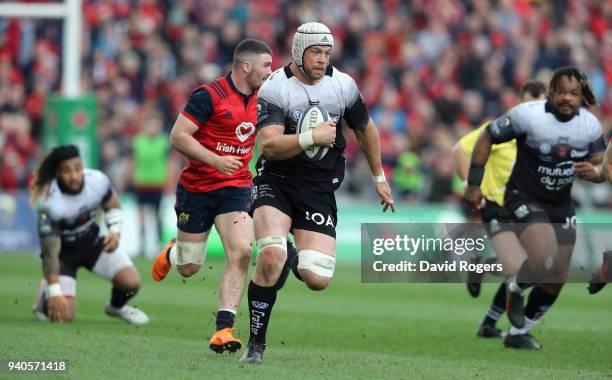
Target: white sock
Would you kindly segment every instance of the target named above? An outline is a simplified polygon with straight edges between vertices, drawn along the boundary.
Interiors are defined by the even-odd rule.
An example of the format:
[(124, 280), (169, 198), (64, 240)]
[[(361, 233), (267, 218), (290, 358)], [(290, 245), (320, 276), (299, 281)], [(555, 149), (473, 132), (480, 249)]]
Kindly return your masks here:
[(509, 334), (512, 335), (522, 335), (528, 333), (531, 329), (537, 322), (537, 320), (532, 320), (526, 317), (525, 318), (525, 323), (524, 327), (519, 329), (513, 326), (510, 327)]
[(177, 261), (176, 246), (177, 245), (175, 245), (171, 247), (168, 257), (169, 257), (169, 260), (172, 266), (176, 266)]
[(232, 313), (234, 315), (236, 315), (236, 310), (227, 308), (222, 308), (218, 309), (218, 312), (221, 311), (226, 311)]

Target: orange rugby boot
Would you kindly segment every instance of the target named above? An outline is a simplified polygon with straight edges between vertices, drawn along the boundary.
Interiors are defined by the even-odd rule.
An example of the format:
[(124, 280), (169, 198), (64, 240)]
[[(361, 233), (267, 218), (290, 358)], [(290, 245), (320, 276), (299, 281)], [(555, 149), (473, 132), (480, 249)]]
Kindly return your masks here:
[(213, 351), (217, 353), (222, 353), (226, 351), (233, 353), (237, 351), (242, 347), (242, 343), (239, 339), (235, 338), (232, 334), (233, 328), (226, 328), (216, 331), (210, 341), (209, 348)]
[(158, 255), (155, 260), (153, 264), (151, 273), (152, 277), (155, 281), (161, 281), (166, 277), (170, 270), (172, 266), (168, 258), (168, 253), (172, 247), (174, 247), (176, 243), (176, 239), (172, 239), (162, 250)]

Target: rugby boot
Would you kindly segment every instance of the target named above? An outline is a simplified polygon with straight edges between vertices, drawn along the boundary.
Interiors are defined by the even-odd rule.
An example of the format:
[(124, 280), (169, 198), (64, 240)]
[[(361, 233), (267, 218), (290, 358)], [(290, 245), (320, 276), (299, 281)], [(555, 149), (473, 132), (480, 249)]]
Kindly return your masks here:
[(156, 281), (161, 281), (166, 277), (170, 270), (172, 266), (168, 257), (169, 252), (171, 248), (175, 246), (176, 243), (176, 239), (172, 239), (162, 250), (158, 255), (154, 261), (151, 272), (152, 278)]
[(242, 346), (242, 342), (238, 339), (234, 337), (232, 333), (235, 328), (226, 328), (216, 331), (210, 341), (209, 348), (213, 351), (217, 353), (222, 353), (226, 351), (233, 353), (239, 350)]

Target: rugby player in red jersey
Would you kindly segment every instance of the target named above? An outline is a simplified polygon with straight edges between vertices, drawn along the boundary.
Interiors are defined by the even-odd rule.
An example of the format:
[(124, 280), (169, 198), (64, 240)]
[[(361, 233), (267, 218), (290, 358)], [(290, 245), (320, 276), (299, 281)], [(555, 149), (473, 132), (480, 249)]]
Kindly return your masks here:
[(254, 237), (252, 220), (248, 213), (250, 207), (252, 176), (247, 166), (252, 157), (255, 140), (257, 90), (271, 73), (272, 52), (268, 45), (258, 40), (248, 39), (243, 41), (236, 47), (233, 57), (233, 70), (227, 75), (196, 89), (191, 95), (184, 109), (177, 119), (171, 131), (171, 146), (189, 159), (182, 172), (177, 187), (175, 210), (177, 217), (178, 236), (166, 245), (153, 264), (152, 273), (154, 280), (161, 281), (174, 265), (183, 277), (189, 277), (198, 272), (204, 262), (209, 234), (213, 223), (221, 238), (226, 258), (226, 265), (220, 286), (220, 305), (216, 317), (216, 332), (210, 340), (210, 349), (220, 353), (224, 351), (236, 352), (243, 344), (232, 335), (236, 311), (243, 294)]

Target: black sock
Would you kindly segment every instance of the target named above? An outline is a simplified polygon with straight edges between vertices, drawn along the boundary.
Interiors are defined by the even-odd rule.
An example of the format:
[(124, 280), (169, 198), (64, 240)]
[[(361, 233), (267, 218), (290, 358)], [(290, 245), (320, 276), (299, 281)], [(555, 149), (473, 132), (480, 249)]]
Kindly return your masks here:
[(496, 323), (503, 314), (504, 312), (506, 300), (506, 283), (502, 282), (499, 287), (497, 292), (494, 297), (493, 301), (487, 314), (485, 318), (481, 324), (485, 325), (495, 326)]
[(528, 263), (528, 260), (525, 260), (522, 264), (520, 268), (516, 277), (516, 282), (518, 286), (524, 290), (532, 286), (536, 282), (535, 274), (531, 270)]
[(525, 308), (525, 317), (526, 317), (532, 320), (539, 320), (548, 309), (553, 305), (557, 298), (558, 298), (559, 294), (551, 294), (545, 291), (542, 287), (538, 285), (531, 292), (529, 296), (527, 304)]
[(263, 287), (256, 284), (252, 281), (250, 281), (248, 291), (248, 301), (250, 320), (250, 333), (249, 342), (256, 344), (265, 344), (266, 340), (266, 334), (271, 312), (275, 302), (277, 294), (277, 291), (274, 286), (270, 287)]
[(235, 318), (235, 314), (230, 311), (226, 310), (218, 310), (216, 316), (216, 330), (218, 331), (227, 328), (231, 328), (234, 326)]
[(127, 303), (129, 299), (136, 295), (137, 291), (125, 291), (120, 289), (115, 286), (113, 286), (111, 294), (111, 298), (110, 303), (113, 308), (119, 309), (123, 307)]

